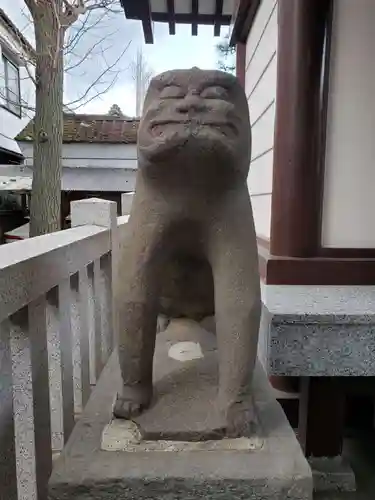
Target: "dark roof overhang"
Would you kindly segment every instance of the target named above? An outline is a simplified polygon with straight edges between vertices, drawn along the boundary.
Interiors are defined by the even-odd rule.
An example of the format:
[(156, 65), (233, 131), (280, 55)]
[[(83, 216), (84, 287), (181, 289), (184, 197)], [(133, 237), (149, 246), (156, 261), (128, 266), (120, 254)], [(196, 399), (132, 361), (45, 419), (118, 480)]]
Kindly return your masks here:
[(230, 41), (230, 45), (234, 45), (238, 43), (246, 43), (247, 39), (259, 7), (261, 3), (261, 0), (241, 0), (237, 2), (236, 9), (233, 15), (233, 27), (231, 33)]
[(196, 36), (198, 32), (198, 25), (213, 25), (214, 36), (220, 36), (222, 26), (229, 26), (232, 21), (234, 11), (238, 0), (129, 0), (120, 0), (127, 19), (139, 20), (142, 22), (145, 42), (150, 44), (153, 43), (153, 22), (159, 22), (168, 23), (169, 27), (169, 34), (174, 35), (176, 31), (176, 24), (186, 24), (191, 25), (192, 35)]

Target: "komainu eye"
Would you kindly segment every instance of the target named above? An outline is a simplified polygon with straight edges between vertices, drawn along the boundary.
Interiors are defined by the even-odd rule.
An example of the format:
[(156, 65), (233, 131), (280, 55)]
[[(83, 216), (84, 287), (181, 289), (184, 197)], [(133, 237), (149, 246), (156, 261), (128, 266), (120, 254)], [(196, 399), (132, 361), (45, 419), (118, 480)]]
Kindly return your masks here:
[(228, 93), (226, 89), (224, 87), (218, 86), (211, 86), (206, 88), (202, 91), (201, 96), (202, 98), (211, 99), (225, 99), (228, 97)]
[(182, 98), (186, 95), (185, 94), (184, 90), (180, 87), (175, 85), (171, 85), (164, 87), (160, 94), (160, 98), (163, 99), (175, 99)]

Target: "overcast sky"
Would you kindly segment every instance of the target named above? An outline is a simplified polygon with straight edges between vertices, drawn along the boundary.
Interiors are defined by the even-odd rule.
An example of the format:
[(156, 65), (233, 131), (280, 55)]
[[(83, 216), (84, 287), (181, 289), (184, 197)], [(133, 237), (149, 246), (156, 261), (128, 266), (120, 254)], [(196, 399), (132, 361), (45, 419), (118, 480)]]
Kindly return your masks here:
[[(80, 108), (81, 112), (106, 112), (113, 103), (117, 103), (125, 114), (133, 116), (135, 112), (135, 85), (131, 66), (135, 62), (137, 50), (141, 48), (148, 67), (155, 74), (174, 68), (188, 68), (195, 65), (204, 68), (215, 68), (217, 64), (217, 54), (215, 48), (218, 38), (214, 38), (212, 25), (200, 27), (197, 38), (192, 36), (190, 26), (177, 26), (176, 35), (172, 36), (168, 34), (168, 25), (163, 23), (155, 23), (154, 28), (154, 45), (145, 45), (141, 22), (135, 21), (128, 21), (123, 14), (112, 14), (110, 18), (102, 21), (94, 28), (89, 31), (82, 40), (79, 52), (79, 58), (105, 35), (106, 39), (98, 47), (95, 54), (72, 71), (72, 75), (66, 77), (66, 87), (67, 101), (79, 98), (85, 93), (87, 88), (101, 74), (99, 67), (103, 70), (121, 58), (112, 71), (104, 75), (100, 82), (86, 98), (87, 100), (105, 90), (117, 76), (116, 84), (107, 92)], [(128, 47), (124, 55), (123, 50)], [(105, 53), (101, 53), (104, 47)]]
[[(137, 52), (141, 47), (148, 66), (154, 74), (170, 69), (197, 66), (203, 68), (217, 68), (217, 55), (215, 46), (219, 39), (213, 36), (213, 26), (199, 26), (197, 37), (191, 36), (191, 27), (178, 25), (174, 36), (169, 36), (167, 24), (161, 23), (154, 24), (154, 45), (145, 45), (141, 22), (126, 20), (123, 10), (103, 16), (103, 12), (96, 11), (92, 12), (86, 26), (91, 27), (80, 36), (85, 19), (81, 18), (71, 30), (70, 36), (79, 35), (79, 43), (69, 47), (65, 65), (72, 68), (65, 76), (65, 101), (76, 112), (93, 113), (106, 113), (112, 104), (117, 103), (125, 114), (131, 116), (135, 115), (135, 86), (131, 66), (135, 60)], [(1, 0), (1, 6), (13, 21), (32, 42), (33, 35), (32, 24), (28, 21), (24, 0)], [(87, 91), (97, 79), (98, 83), (88, 93)], [(106, 93), (105, 90), (115, 79), (115, 83)], [(108, 67), (114, 65), (112, 71), (104, 72)]]

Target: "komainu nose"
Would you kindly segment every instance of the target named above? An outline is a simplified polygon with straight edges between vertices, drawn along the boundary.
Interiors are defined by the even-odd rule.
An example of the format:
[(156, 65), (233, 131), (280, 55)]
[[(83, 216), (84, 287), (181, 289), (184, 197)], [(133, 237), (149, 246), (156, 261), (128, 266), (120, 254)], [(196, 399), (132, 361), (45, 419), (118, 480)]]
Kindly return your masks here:
[(183, 114), (187, 114), (190, 112), (203, 112), (208, 110), (207, 106), (204, 100), (198, 96), (192, 95), (188, 95), (177, 104), (177, 111)]

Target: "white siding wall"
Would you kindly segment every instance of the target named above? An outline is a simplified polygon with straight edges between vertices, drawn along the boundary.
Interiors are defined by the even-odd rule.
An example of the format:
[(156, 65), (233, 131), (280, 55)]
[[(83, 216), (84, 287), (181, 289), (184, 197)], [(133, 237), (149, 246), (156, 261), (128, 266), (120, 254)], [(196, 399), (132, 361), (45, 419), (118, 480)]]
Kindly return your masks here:
[(337, 0), (335, 4), (330, 75), (330, 94), (328, 118), (323, 213), (322, 245), (328, 247), (375, 248), (375, 163), (375, 100), (374, 96), (375, 82), (375, 0)]
[[(128, 145), (124, 144), (84, 144), (63, 144), (63, 162), (62, 190), (104, 191), (123, 192), (134, 190), (137, 165), (137, 147), (133, 144)], [(33, 160), (33, 143), (21, 142), (20, 146), (25, 158), (26, 171), (31, 172), (28, 167), (32, 168)]]
[[(25, 67), (20, 65), (20, 76), (21, 98), (26, 107), (24, 107), (21, 119), (0, 106), (0, 146), (18, 153), (20, 153), (17, 143), (13, 141), (14, 137), (22, 130), (33, 116), (32, 110), (25, 108), (34, 106), (35, 92), (34, 86)], [(0, 4), (10, 18), (27, 37), (32, 44), (33, 42), (33, 32), (32, 25), (23, 30), (27, 24), (27, 18), (23, 15), (22, 11), (25, 7), (23, 0), (2, 0)], [(3, 69), (2, 59), (1, 55), (2, 51), (1, 45), (3, 45), (5, 54), (15, 59), (20, 55), (27, 57), (27, 54), (23, 52), (21, 45), (7, 27), (3, 26), (0, 21), (0, 81), (2, 81)], [(0, 89), (0, 105), (3, 93)]]
[(252, 158), (248, 180), (248, 185), (251, 196), (257, 235), (270, 238), (271, 206), (274, 132), (276, 86), (277, 40), (278, 29), (277, 24), (277, 0), (263, 0), (258, 11), (246, 44), (246, 65), (245, 88), (248, 100), (252, 127)]
[[(125, 168), (137, 170), (137, 146), (134, 144), (102, 144), (81, 143), (77, 144), (63, 144), (63, 167), (76, 168), (124, 169)], [(26, 142), (21, 142), (20, 146), (25, 158), (25, 164), (32, 167), (33, 147), (32, 143)]]
[(83, 168), (81, 169), (75, 168), (63, 168), (62, 185), (62, 189), (66, 191), (98, 191), (123, 192), (134, 191), (135, 185), (136, 171), (134, 170), (114, 168), (116, 169)]
[[(134, 191), (135, 187), (136, 174), (136, 170), (130, 169), (108, 168), (103, 169), (97, 168), (63, 168), (62, 182), (61, 186), (64, 191), (98, 191), (125, 192)], [(29, 167), (22, 165), (1, 165), (0, 170), (1, 174), (0, 179), (0, 185), (7, 179), (7, 184), (22, 186), (22, 188), (28, 189), (31, 185), (33, 172)], [(1, 185), (1, 190), (5, 190), (5, 186)]]

